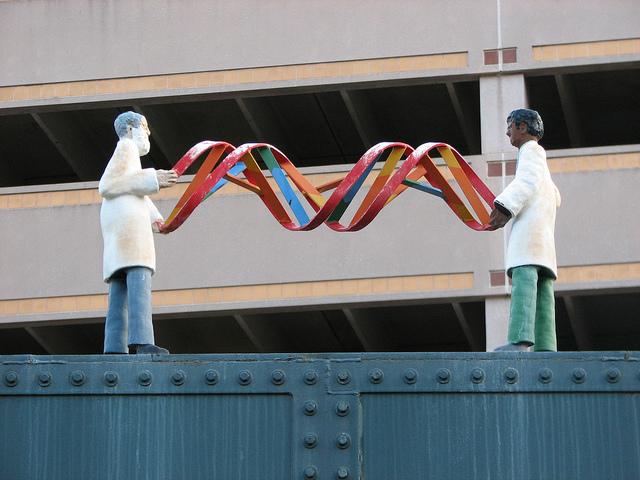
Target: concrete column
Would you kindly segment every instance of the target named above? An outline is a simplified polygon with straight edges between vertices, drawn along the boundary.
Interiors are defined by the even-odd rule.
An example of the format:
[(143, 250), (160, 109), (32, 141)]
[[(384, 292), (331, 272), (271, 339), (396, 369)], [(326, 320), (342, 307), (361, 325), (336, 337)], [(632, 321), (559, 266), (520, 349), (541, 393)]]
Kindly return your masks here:
[(507, 336), (509, 319), (510, 297), (506, 295), (504, 296), (486, 298), (485, 303), (485, 309), (486, 347), (486, 351), (492, 351), (497, 347), (507, 343)]
[[(524, 75), (519, 73), (511, 75), (499, 75), (480, 78), (481, 138), (481, 148), (486, 161), (491, 160), (505, 160), (507, 153), (511, 159), (516, 154), (514, 147), (510, 145), (506, 132), (506, 118), (512, 110), (528, 106)], [(508, 330), (510, 299), (507, 286), (503, 295), (487, 298), (485, 302), (486, 346), (487, 351), (491, 351), (495, 348), (506, 343)], [(504, 269), (504, 261), (509, 229), (502, 229), (502, 240), (493, 244), (488, 254), (490, 264), (488, 269), (495, 270)], [(506, 187), (505, 169), (503, 168), (502, 186), (496, 189), (496, 194)]]
[(502, 153), (513, 151), (506, 134), (506, 117), (513, 110), (517, 108), (526, 108), (528, 104), (523, 73), (512, 75), (500, 75), (480, 78), (481, 139), (482, 154)]

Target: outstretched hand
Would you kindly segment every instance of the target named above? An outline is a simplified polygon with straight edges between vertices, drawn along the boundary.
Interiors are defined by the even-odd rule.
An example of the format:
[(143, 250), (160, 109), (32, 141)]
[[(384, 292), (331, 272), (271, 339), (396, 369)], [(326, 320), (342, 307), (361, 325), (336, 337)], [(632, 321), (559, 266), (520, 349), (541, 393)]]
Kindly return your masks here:
[(490, 215), (489, 222), (489, 227), (486, 229), (492, 231), (503, 227), (507, 224), (511, 217), (505, 214), (496, 208), (494, 208)]
[(162, 232), (161, 231), (161, 227), (163, 226), (164, 222), (163, 220), (156, 220), (156, 221), (152, 223), (152, 231), (155, 233), (164, 233)]
[(156, 174), (158, 182), (160, 188), (165, 188), (171, 186), (177, 182), (178, 177), (177, 173), (173, 170), (164, 170), (158, 169), (160, 170), (156, 170)]

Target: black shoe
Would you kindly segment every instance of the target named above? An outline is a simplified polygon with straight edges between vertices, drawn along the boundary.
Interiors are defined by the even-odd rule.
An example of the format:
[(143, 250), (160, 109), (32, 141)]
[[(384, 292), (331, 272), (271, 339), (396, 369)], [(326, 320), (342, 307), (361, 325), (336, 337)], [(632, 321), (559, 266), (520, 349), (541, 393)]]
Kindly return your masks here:
[(171, 353), (166, 349), (152, 344), (143, 344), (141, 345), (130, 346), (135, 348), (135, 354), (167, 354)]

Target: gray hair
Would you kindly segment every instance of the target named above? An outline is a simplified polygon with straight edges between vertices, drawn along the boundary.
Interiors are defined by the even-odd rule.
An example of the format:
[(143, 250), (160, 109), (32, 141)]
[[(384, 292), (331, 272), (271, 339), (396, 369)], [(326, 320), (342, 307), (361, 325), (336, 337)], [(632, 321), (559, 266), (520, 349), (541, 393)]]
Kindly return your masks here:
[(115, 119), (114, 123), (114, 127), (117, 134), (119, 138), (125, 137), (127, 133), (127, 128), (129, 125), (133, 128), (137, 128), (140, 127), (141, 123), (144, 118), (144, 116), (132, 111), (128, 111), (121, 114)]
[(512, 122), (517, 126), (524, 122), (528, 133), (540, 139), (544, 136), (544, 126), (541, 117), (537, 111), (529, 109), (516, 109), (511, 112), (507, 118), (507, 122), (508, 124)]

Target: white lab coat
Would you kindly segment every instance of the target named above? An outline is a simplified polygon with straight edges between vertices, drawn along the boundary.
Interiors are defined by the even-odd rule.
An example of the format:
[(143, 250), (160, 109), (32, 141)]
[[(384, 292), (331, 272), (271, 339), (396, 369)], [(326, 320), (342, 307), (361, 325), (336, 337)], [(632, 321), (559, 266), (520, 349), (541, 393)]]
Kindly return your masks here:
[(155, 252), (152, 227), (152, 222), (163, 219), (153, 202), (146, 196), (158, 191), (159, 187), (155, 168), (142, 169), (138, 148), (132, 140), (124, 138), (119, 141), (99, 183), (99, 193), (103, 198), (100, 217), (104, 243), (103, 264), (103, 278), (106, 283), (118, 269), (134, 266), (141, 266), (149, 268), (155, 273)]
[(500, 203), (512, 213), (513, 223), (507, 249), (506, 268), (509, 275), (512, 268), (525, 265), (535, 265), (546, 267), (557, 279), (557, 267), (554, 236), (556, 209), (560, 206), (561, 200), (560, 194), (551, 177), (547, 163), (545, 150), (535, 141), (530, 140), (519, 148), (515, 178), (495, 200)]

